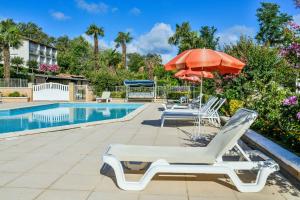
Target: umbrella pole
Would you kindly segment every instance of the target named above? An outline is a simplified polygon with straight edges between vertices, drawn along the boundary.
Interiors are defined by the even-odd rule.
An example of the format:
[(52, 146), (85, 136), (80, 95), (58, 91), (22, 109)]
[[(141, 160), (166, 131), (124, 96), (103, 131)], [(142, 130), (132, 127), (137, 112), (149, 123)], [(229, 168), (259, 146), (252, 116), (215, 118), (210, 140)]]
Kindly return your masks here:
[(197, 137), (198, 139), (201, 133), (201, 115), (200, 111), (202, 106), (202, 94), (203, 96), (202, 92), (203, 84), (202, 85), (203, 79), (202, 75), (201, 77), (200, 90), (200, 98), (199, 105), (198, 120), (198, 132)]

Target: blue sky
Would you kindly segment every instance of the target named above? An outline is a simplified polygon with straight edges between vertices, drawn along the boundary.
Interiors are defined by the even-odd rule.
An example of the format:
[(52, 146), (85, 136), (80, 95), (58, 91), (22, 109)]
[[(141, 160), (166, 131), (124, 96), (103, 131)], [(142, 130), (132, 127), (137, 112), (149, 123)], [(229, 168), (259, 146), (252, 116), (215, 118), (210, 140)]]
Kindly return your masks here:
[[(101, 47), (114, 47), (113, 40), (119, 31), (130, 31), (134, 37), (134, 41), (128, 47), (130, 52), (136, 51), (142, 53), (160, 53), (165, 61), (176, 53), (176, 48), (167, 44), (167, 39), (174, 31), (175, 25), (184, 21), (189, 21), (194, 29), (198, 29), (204, 25), (215, 26), (218, 30), (218, 35), (223, 43), (235, 42), (240, 34), (254, 35), (258, 28), (258, 24), (255, 14), (261, 0), (187, 0), (185, 1), (179, 0), (85, 0), (15, 0), (0, 0), (0, 19), (11, 18), (18, 22), (22, 21), (26, 22), (33, 21), (43, 28), (44, 31), (50, 35), (57, 36), (66, 34), (71, 37), (82, 35), (86, 37), (84, 33), (88, 24), (95, 23), (105, 28), (105, 36), (100, 42)], [(291, 15), (295, 16), (295, 20), (300, 23), (300, 9), (295, 9), (293, 0), (266, 0), (264, 1), (278, 3), (281, 7), (281, 11), (286, 12)]]

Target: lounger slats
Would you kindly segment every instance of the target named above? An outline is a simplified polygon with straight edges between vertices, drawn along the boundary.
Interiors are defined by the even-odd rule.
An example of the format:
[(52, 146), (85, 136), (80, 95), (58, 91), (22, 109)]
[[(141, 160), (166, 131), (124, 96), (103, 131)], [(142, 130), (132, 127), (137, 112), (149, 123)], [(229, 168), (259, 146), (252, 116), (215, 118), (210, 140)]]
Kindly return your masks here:
[(149, 146), (129, 145), (115, 144), (110, 146), (106, 154), (114, 156), (121, 161), (130, 161), (149, 162), (153, 162), (158, 160), (163, 159), (170, 163), (202, 163), (211, 164), (215, 162), (215, 158), (208, 153), (206, 148), (184, 147), (177, 147), (155, 146)]

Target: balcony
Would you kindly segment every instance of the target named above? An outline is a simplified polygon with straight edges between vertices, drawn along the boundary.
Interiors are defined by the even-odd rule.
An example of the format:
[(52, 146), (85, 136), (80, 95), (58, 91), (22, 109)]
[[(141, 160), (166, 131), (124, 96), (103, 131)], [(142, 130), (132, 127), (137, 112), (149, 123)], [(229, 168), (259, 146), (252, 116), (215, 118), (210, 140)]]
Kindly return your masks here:
[(39, 51), (40, 56), (44, 57), (45, 55), (44, 51), (42, 50)]
[(30, 49), (29, 48), (29, 53), (33, 55), (37, 55), (38, 53), (37, 54), (37, 49), (32, 49), (34, 48)]

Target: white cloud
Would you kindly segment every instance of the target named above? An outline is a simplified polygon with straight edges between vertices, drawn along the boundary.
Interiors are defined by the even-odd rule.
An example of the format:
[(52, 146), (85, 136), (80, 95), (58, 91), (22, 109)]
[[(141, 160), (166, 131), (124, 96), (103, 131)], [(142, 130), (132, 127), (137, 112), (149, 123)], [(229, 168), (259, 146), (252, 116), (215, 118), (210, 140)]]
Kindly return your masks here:
[(61, 12), (57, 11), (53, 11), (52, 13), (51, 11), (51, 15), (54, 19), (62, 21), (65, 20), (70, 19), (70, 16), (68, 16)]
[(150, 53), (160, 54), (162, 57), (164, 63), (166, 62), (175, 55), (177, 51), (175, 47), (169, 44), (168, 41), (169, 37), (173, 35), (174, 32), (169, 24), (162, 23), (158, 23), (154, 25), (150, 31), (142, 35), (135, 39), (129, 44), (128, 45), (128, 53), (137, 52), (144, 55)]
[(141, 14), (141, 10), (138, 8), (135, 7), (133, 8), (128, 12), (131, 14), (137, 16)]
[(255, 33), (255, 32), (254, 28), (245, 26), (243, 25), (236, 25), (227, 29), (222, 32), (218, 33), (217, 36), (220, 37), (220, 44), (221, 46), (226, 44), (235, 43), (239, 40), (240, 36), (243, 35), (253, 37)]
[(294, 15), (293, 18), (294, 22), (298, 24), (300, 24), (300, 14), (296, 14), (298, 15)]
[(77, 4), (78, 7), (91, 13), (98, 13), (102, 14), (107, 13), (109, 6), (106, 4), (102, 2), (96, 3), (92, 2), (88, 2), (84, 0), (76, 0)]

